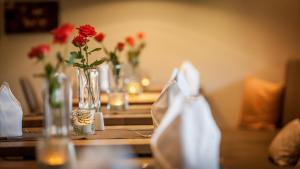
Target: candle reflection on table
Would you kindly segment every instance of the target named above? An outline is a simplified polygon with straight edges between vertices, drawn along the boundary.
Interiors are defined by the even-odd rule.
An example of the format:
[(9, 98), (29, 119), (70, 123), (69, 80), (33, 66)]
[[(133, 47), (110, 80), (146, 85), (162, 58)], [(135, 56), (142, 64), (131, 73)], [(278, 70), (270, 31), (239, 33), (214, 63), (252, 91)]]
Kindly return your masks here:
[(43, 138), (45, 139), (41, 139), (38, 141), (37, 150), (37, 154), (38, 168), (41, 169), (71, 169), (72, 167), (71, 160), (74, 155), (73, 149), (72, 151), (71, 148), (71, 144), (67, 138)]

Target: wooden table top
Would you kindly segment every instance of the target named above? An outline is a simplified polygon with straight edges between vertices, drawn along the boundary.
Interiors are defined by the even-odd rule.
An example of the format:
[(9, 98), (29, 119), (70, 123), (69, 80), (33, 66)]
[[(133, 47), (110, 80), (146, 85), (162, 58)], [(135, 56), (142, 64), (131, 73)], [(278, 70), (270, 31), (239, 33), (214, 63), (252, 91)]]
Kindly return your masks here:
[[(104, 115), (104, 122), (106, 126), (119, 125), (151, 125), (153, 124), (152, 119), (150, 112), (150, 110), (132, 110), (134, 111), (114, 112), (105, 112)], [(22, 124), (24, 128), (33, 127), (42, 127), (43, 125), (44, 116), (42, 115), (30, 115), (26, 116), (26, 114), (23, 118), (23, 124)]]
[[(33, 160), (25, 160), (27, 161), (21, 160), (1, 160), (0, 158), (0, 169), (37, 169), (37, 162)], [(151, 157), (134, 157), (136, 158), (124, 159), (123, 162), (127, 164), (127, 166), (131, 168), (144, 169), (153, 169), (154, 167), (154, 159)]]
[[(107, 126), (105, 131), (97, 131), (95, 135), (91, 135), (86, 137), (73, 136), (71, 137), (77, 151), (79, 152), (82, 150), (91, 149), (95, 150), (96, 149), (110, 148), (110, 149), (126, 147), (131, 147), (133, 152), (138, 155), (147, 156), (151, 156), (150, 139), (153, 129), (153, 125), (144, 125), (128, 126)], [(42, 128), (24, 128), (23, 130), (24, 132), (22, 137), (16, 138), (2, 138), (0, 141), (0, 157), (21, 156), (34, 158), (35, 154), (35, 146), (40, 135), (41, 136)]]
[[(160, 92), (146, 92), (139, 95), (128, 95), (128, 100), (130, 105), (141, 105), (139, 104), (145, 105), (150, 104), (150, 105), (154, 103), (158, 98), (160, 94)], [(101, 104), (106, 105), (108, 101), (108, 95), (106, 94), (101, 94)], [(74, 98), (73, 99), (73, 104), (74, 106), (78, 105), (78, 98), (76, 97)]]

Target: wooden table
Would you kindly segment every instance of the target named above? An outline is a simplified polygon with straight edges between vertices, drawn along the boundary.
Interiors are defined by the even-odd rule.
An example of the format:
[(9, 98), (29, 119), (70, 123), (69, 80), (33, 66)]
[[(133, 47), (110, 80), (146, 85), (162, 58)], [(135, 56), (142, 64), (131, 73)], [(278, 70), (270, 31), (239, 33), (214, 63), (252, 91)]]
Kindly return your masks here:
[[(21, 160), (0, 160), (0, 169), (37, 169), (37, 162), (32, 160), (25, 160), (27, 161)], [(154, 169), (154, 159), (150, 157), (134, 157), (136, 158), (125, 159), (125, 161), (124, 161), (130, 168), (147, 169)]]
[[(83, 150), (92, 149), (94, 150), (99, 149), (108, 148), (112, 149), (126, 147), (131, 147), (133, 152), (137, 155), (142, 156), (146, 156), (150, 157), (152, 153), (150, 147), (150, 139), (153, 129), (153, 125), (134, 125), (128, 126), (107, 126), (105, 131), (97, 131), (95, 135), (85, 137), (73, 136), (71, 137), (77, 151), (79, 152)], [(11, 157), (22, 156), (30, 159), (35, 157), (35, 146), (39, 137), (41, 136), (42, 128), (23, 128), (23, 136), (19, 138), (8, 138), (0, 140), (0, 157)]]
[[(146, 92), (148, 93), (143, 93), (139, 95), (128, 95), (128, 100), (130, 105), (150, 105), (154, 103), (158, 98), (160, 94), (159, 92)], [(106, 94), (101, 94), (101, 103), (102, 105), (106, 105), (108, 101), (108, 95)], [(78, 99), (77, 97), (73, 99), (73, 105), (76, 106), (78, 105)]]
[[(150, 112), (151, 105), (135, 105), (129, 107), (129, 110), (125, 111), (108, 111), (105, 107), (101, 110), (104, 114), (104, 121), (106, 126), (119, 125), (151, 125), (153, 124)], [(23, 120), (23, 127), (27, 128), (28, 127), (42, 127), (43, 125), (44, 116), (42, 115), (24, 115)]]
[[(129, 96), (129, 101), (130, 103), (129, 110), (123, 111), (108, 111), (104, 105), (102, 111), (104, 114), (104, 118), (106, 129), (103, 131), (96, 131), (96, 134), (85, 137), (73, 136), (71, 138), (76, 150), (77, 155), (84, 150), (100, 151), (106, 148), (108, 148), (113, 151), (119, 148), (129, 147), (136, 156), (135, 158), (127, 159), (138, 165), (136, 166), (139, 168), (151, 168), (149, 164), (152, 160), (152, 154), (150, 144), (150, 140), (153, 130), (153, 125), (150, 112), (151, 104), (158, 98), (159, 93), (155, 93), (145, 94), (137, 96)], [(42, 129), (44, 117), (43, 115), (24, 115), (23, 120), (23, 136), (18, 138), (0, 138), (0, 168), (27, 168), (29, 169), (36, 168), (36, 162), (32, 160), (35, 159), (35, 148), (38, 140), (42, 135)], [(107, 96), (103, 96), (102, 101), (103, 103), (107, 102)], [(16, 162), (16, 158), (21, 158), (22, 159)], [(8, 158), (13, 160), (7, 160)]]

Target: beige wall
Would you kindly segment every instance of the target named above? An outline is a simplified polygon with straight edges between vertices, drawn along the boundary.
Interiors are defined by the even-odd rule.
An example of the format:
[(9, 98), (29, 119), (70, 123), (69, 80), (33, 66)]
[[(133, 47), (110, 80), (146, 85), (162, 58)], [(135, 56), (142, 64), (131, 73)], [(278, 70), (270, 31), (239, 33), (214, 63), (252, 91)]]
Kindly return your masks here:
[[(287, 60), (296, 57), (300, 58), (299, 49), (300, 45), (299, 30), (300, 19), (299, 0), (260, 0), (244, 1), (234, 0), (164, 1), (132, 1), (62, 0), (61, 5), (61, 22), (70, 22), (77, 25), (87, 23), (96, 26), (97, 30), (105, 32), (108, 36), (106, 44), (111, 45), (128, 35), (142, 30), (147, 33), (147, 47), (144, 52), (141, 60), (143, 69), (151, 75), (155, 84), (164, 84), (168, 78), (172, 69), (185, 60), (191, 60), (201, 72), (201, 84), (209, 95), (216, 110), (215, 117), (220, 120), (222, 125), (233, 126), (237, 124), (242, 94), (242, 82), (245, 76), (251, 74), (276, 82), (283, 82), (284, 76), (284, 67)], [(28, 34), (24, 35), (2, 36), (0, 42), (0, 81), (8, 81), (17, 98), (21, 101), (25, 111), (27, 110), (18, 80), (19, 76), (30, 76), (41, 69), (26, 58), (26, 54), (31, 46), (43, 42), (51, 42), (51, 37), (46, 34)], [(34, 79), (36, 89), (41, 90), (40, 80)]]

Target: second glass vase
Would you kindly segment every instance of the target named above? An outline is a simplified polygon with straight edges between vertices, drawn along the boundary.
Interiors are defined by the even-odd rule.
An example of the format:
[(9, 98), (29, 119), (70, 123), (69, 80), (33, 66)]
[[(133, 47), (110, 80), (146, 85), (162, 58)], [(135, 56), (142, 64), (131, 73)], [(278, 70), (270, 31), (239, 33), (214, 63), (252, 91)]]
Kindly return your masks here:
[(94, 134), (95, 132), (94, 116), (96, 111), (100, 111), (101, 107), (100, 99), (99, 82), (99, 73), (97, 69), (78, 69), (77, 71), (78, 87), (78, 110), (73, 113), (72, 123), (73, 125), (73, 129), (75, 133), (75, 135), (85, 135)]
[(108, 98), (107, 109), (110, 110), (117, 110), (115, 111), (122, 110), (127, 110), (128, 106), (128, 98), (127, 94), (124, 89), (124, 73), (123, 68), (121, 64), (116, 65), (110, 64), (109, 73), (109, 85)]

